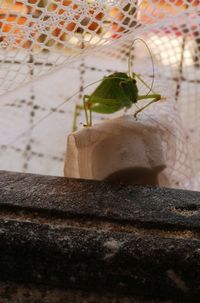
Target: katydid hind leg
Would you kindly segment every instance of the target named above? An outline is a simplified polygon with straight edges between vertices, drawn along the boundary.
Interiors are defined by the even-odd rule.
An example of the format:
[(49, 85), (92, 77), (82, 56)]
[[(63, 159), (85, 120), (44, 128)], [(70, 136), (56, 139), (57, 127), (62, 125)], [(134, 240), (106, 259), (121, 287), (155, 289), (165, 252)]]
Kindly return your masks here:
[(90, 122), (89, 124), (88, 109), (88, 101), (90, 97), (91, 96), (85, 95), (83, 97), (83, 105), (85, 113), (86, 123), (87, 126), (89, 126)]
[[(84, 95), (83, 99), (85, 112), (86, 118), (86, 125), (88, 126), (92, 126), (92, 110), (90, 102), (90, 96), (88, 95)], [(89, 114), (88, 116), (88, 112), (89, 110)]]
[(74, 133), (77, 129), (77, 119), (80, 113), (80, 111), (84, 110), (84, 107), (78, 104), (75, 106), (73, 121), (73, 126), (72, 130)]

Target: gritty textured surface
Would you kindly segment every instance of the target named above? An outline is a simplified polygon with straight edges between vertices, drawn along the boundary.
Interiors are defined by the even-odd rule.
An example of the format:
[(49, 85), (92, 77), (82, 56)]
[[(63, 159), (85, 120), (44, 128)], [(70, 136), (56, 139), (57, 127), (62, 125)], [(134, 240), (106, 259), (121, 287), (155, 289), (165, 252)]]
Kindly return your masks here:
[[(53, 289), (49, 287), (40, 286), (26, 285), (10, 283), (0, 283), (0, 294), (1, 302), (6, 303), (15, 303), (13, 302), (22, 303), (40, 303), (38, 302), (47, 303), (160, 303), (160, 300), (154, 300), (142, 299), (141, 297), (125, 296), (116, 296), (112, 294), (104, 294), (88, 292), (77, 290)], [(161, 303), (172, 303), (172, 301), (165, 300)]]
[(169, 189), (165, 188), (135, 187), (116, 184), (111, 184), (103, 182), (70, 179), (59, 177), (50, 177), (35, 175), (18, 173), (0, 172), (0, 208), (5, 209), (15, 209), (31, 211), (38, 210), (42, 213), (50, 215), (53, 211), (54, 216), (69, 218), (77, 217), (92, 218), (106, 220), (108, 219), (113, 221), (122, 222), (126, 221), (136, 226), (154, 227), (174, 229), (186, 229), (199, 230), (200, 212), (200, 193), (191, 191)]
[[(194, 192), (155, 188), (142, 188), (98, 182), (4, 172), (0, 172), (0, 254), (1, 282), (7, 281), (25, 284), (43, 285), (45, 287), (80, 290), (90, 293), (99, 293), (105, 297), (107, 293), (111, 293), (113, 298), (120, 296), (128, 298), (132, 296), (142, 296), (150, 300), (162, 299), (183, 301), (190, 299), (197, 303), (200, 293), (200, 245), (199, 222), (200, 193)], [(1, 296), (4, 288), (0, 287)], [(122, 302), (109, 300), (105, 302)], [(17, 302), (33, 302), (20, 300)], [(69, 302), (79, 302), (74, 299)]]

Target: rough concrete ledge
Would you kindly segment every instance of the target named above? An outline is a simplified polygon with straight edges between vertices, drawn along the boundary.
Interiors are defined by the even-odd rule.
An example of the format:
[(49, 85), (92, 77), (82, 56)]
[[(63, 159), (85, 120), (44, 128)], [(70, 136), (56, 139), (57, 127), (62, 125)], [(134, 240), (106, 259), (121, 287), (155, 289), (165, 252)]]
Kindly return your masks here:
[[(14, 294), (16, 289), (30, 289), (28, 298), (15, 302), (41, 302), (32, 300), (30, 294), (36, 292), (42, 294), (41, 287), (50, 293), (62, 289), (58, 292), (64, 296), (62, 292), (72, 293), (76, 292), (76, 299), (71, 299), (56, 301), (50, 300), (46, 302), (153, 302), (151, 300), (166, 300), (182, 302), (199, 302), (200, 284), (200, 193), (189, 191), (159, 188), (145, 188), (91, 181), (6, 172), (1, 171), (0, 176), (0, 296), (7, 303), (5, 293)], [(85, 292), (84, 298), (77, 294)], [(135, 297), (144, 297), (142, 301)], [(92, 299), (95, 293), (97, 299)]]

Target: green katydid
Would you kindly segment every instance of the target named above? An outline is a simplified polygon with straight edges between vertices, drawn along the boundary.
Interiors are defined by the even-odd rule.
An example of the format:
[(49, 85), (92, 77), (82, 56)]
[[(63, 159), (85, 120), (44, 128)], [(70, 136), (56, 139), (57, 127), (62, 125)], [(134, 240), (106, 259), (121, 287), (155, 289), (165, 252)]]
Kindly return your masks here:
[[(151, 87), (145, 82), (139, 74), (133, 73), (131, 71), (131, 45), (128, 63), (129, 70), (127, 74), (118, 72), (113, 73), (110, 75), (105, 77), (101, 80), (96, 81), (84, 87), (84, 89), (96, 83), (101, 82), (98, 86), (90, 96), (86, 95), (83, 98), (83, 106), (77, 104), (74, 113), (73, 131), (77, 130), (77, 117), (80, 110), (84, 109), (86, 118), (86, 126), (92, 126), (92, 111), (99, 113), (109, 114), (115, 112), (124, 108), (127, 109), (131, 107), (135, 102), (135, 104), (140, 100), (149, 99), (153, 99), (143, 107), (137, 110), (134, 115), (136, 117), (138, 113), (143, 110), (151, 104), (158, 101), (162, 99), (160, 94), (155, 93), (152, 89), (153, 85), (154, 77), (152, 82)], [(8, 146), (14, 143), (45, 120), (55, 113), (55, 110), (48, 113), (41, 119), (35, 123), (30, 127), (24, 131), (8, 144)], [(145, 86), (150, 90), (146, 95), (138, 95), (138, 89), (136, 79), (137, 79)], [(65, 100), (56, 107), (56, 110), (60, 109), (63, 105), (77, 95), (81, 91), (77, 91), (71, 96), (66, 100)], [(142, 39), (138, 38), (133, 41), (133, 45), (137, 39), (143, 42), (147, 48), (150, 54), (152, 63), (153, 71), (154, 76), (154, 70), (153, 59), (151, 53), (147, 44)]]
[[(140, 109), (137, 110), (134, 115), (136, 117), (137, 115), (151, 104), (160, 100), (161, 100), (161, 95), (153, 91), (140, 76), (134, 73), (131, 73), (131, 52), (130, 52), (128, 64), (129, 70), (127, 74), (122, 72), (116, 72), (104, 78), (91, 95), (83, 95), (83, 106), (77, 105), (75, 110), (74, 119), (74, 130), (77, 130), (76, 124), (77, 116), (80, 110), (84, 108), (86, 120), (86, 126), (92, 126), (92, 112), (104, 114), (109, 114), (114, 113), (122, 109), (129, 109), (133, 104), (138, 102), (139, 100), (152, 99), (150, 102)], [(136, 78), (137, 79), (142, 82), (149, 90), (148, 94), (144, 95), (139, 95)], [(152, 62), (153, 63), (152, 55), (146, 43), (141, 39), (136, 38), (133, 43), (137, 40), (141, 40), (147, 48), (151, 56)], [(153, 74), (154, 72), (154, 66), (152, 63), (153, 67)]]

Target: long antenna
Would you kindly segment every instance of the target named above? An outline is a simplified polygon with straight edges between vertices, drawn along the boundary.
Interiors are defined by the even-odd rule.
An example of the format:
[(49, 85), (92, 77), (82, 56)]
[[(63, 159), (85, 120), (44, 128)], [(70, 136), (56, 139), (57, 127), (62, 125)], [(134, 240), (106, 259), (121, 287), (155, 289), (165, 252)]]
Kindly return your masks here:
[[(13, 140), (7, 144), (7, 148), (8, 147), (13, 144), (18, 140), (25, 135), (30, 131), (40, 124), (42, 122), (48, 118), (53, 114), (55, 113), (55, 110), (52, 110), (44, 116), (38, 121), (32, 125), (27, 129), (14, 138), (14, 140)], [(63, 105), (72, 99), (81, 91), (79, 90), (72, 95), (64, 101), (57, 106), (56, 109), (56, 110), (60, 109)], [(89, 84), (83, 88), (85, 89), (92, 85), (97, 83), (103, 80), (101, 79)]]
[[(26, 135), (28, 132), (32, 130), (36, 127), (42, 122), (48, 118), (53, 114), (54, 114), (56, 110), (60, 109), (63, 105), (72, 99), (78, 94), (80, 93), (80, 90), (78, 90), (71, 96), (57, 106), (55, 110), (53, 110), (48, 113), (38, 121), (30, 126), (29, 128), (24, 131), (14, 138), (15, 139), (11, 141), (7, 144), (5, 145), (8, 147), (13, 144), (22, 137)], [(93, 85), (102, 81), (102, 79), (100, 79), (87, 85), (82, 89), (84, 90), (89, 87)], [(108, 78), (110, 79), (114, 79), (117, 77), (111, 77), (113, 78)], [(119, 79), (119, 77), (116, 78)], [(122, 79), (123, 81), (123, 78)]]
[(132, 60), (131, 56), (132, 52), (132, 48), (136, 41), (139, 41), (143, 43), (148, 51), (151, 59), (152, 65), (153, 77), (152, 82), (150, 87), (138, 76), (140, 75), (134, 74), (135, 75), (136, 75), (139, 80), (144, 84), (145, 84), (146, 87), (149, 87), (149, 90), (147, 94), (148, 96), (150, 92), (154, 92), (152, 91), (154, 83), (155, 70), (153, 58), (151, 51), (149, 47), (146, 42), (142, 39), (141, 38), (137, 38), (135, 39), (134, 39), (130, 47), (130, 49), (128, 61), (128, 71), (129, 77), (132, 77)]

